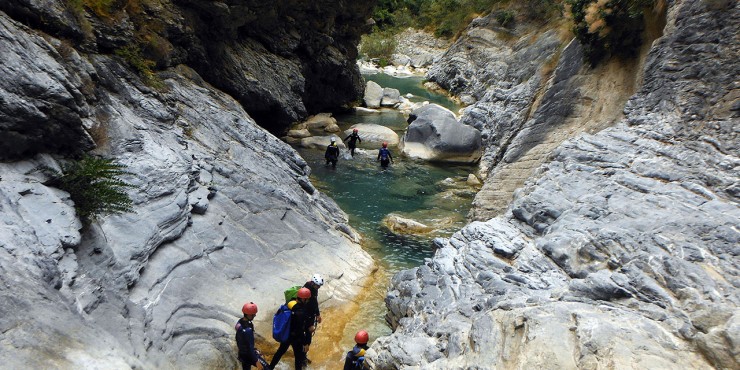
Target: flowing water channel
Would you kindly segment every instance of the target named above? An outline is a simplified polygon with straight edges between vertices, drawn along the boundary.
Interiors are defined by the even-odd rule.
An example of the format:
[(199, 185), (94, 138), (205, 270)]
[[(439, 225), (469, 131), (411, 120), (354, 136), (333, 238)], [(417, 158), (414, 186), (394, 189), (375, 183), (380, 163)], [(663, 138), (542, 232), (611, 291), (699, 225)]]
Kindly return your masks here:
[[(298, 148), (299, 152), (312, 168), (311, 180), (318, 189), (334, 199), (348, 215), (350, 225), (363, 235), (362, 245), (374, 258), (378, 267), (359, 300), (360, 305), (321, 313), (325, 321), (319, 328), (309, 354), (313, 360), (310, 369), (340, 369), (345, 351), (352, 347), (354, 333), (360, 329), (367, 329), (372, 339), (392, 333), (385, 321), (386, 308), (384, 300), (391, 277), (397, 272), (420, 265), (435, 252), (432, 241), (435, 237), (448, 237), (463, 226), (476, 190), (465, 183), (468, 174), (475, 172), (475, 167), (468, 165), (432, 164), (403, 157), (397, 147), (390, 147), (395, 163), (383, 170), (377, 161), (378, 144), (360, 143), (354, 158), (343, 153), (335, 169), (324, 166), (323, 150)], [(412, 101), (428, 101), (442, 105), (454, 111), (460, 108), (445, 96), (428, 91), (422, 85), (422, 77), (396, 78), (382, 74), (364, 76), (382, 86), (398, 89), (402, 95), (413, 94)], [(407, 125), (405, 117), (397, 111), (389, 109), (377, 114), (364, 114), (356, 113), (336, 116), (340, 128), (344, 130), (356, 123), (369, 123), (388, 126), (402, 136)], [(390, 212), (436, 227), (435, 231), (421, 236), (406, 236), (396, 235), (383, 226), (382, 221)], [(292, 360), (286, 356), (277, 369), (292, 369)], [(339, 140), (345, 138), (339, 133)]]

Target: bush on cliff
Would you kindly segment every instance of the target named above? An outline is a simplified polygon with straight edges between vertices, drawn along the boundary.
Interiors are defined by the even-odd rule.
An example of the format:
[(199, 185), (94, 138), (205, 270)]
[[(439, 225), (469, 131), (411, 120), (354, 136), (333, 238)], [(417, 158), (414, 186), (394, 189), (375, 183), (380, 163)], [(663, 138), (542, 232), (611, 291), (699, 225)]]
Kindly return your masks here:
[(40, 169), (53, 178), (45, 184), (68, 192), (73, 202), (78, 216), (83, 222), (88, 223), (101, 215), (131, 212), (132, 201), (123, 189), (131, 186), (119, 178), (127, 173), (124, 166), (116, 163), (112, 160), (97, 157), (85, 156), (81, 160), (68, 162), (62, 166), (61, 172), (43, 165)]
[(586, 58), (593, 66), (609, 54), (630, 57), (638, 50), (642, 42), (641, 35), (644, 28), (643, 12), (655, 4), (655, 0), (566, 0), (565, 9), (565, 15), (573, 21), (573, 32), (583, 46)]

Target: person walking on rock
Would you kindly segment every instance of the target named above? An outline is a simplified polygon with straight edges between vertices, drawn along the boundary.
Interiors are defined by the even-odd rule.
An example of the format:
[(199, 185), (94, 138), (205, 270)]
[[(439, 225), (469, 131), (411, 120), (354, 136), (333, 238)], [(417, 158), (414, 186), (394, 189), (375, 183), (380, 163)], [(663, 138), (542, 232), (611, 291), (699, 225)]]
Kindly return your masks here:
[[(289, 343), (293, 350), (295, 359), (295, 369), (300, 370), (304, 368), (306, 361), (306, 354), (311, 343), (311, 334), (313, 330), (313, 321), (309, 320), (310, 318), (309, 300), (311, 297), (311, 291), (305, 287), (299, 289), (297, 293), (297, 302), (292, 308), (290, 330)], [(281, 357), (287, 350), (287, 345), (282, 344), (273, 357), (269, 365), (270, 368), (274, 368), (279, 362)]]
[(355, 338), (356, 345), (346, 354), (344, 366), (343, 370), (360, 370), (364, 369), (364, 359), (365, 353), (368, 348), (367, 344), (369, 339), (369, 335), (367, 331), (361, 330), (356, 333)]
[(351, 156), (353, 157), (356, 149), (357, 141), (362, 142), (362, 139), (359, 137), (357, 128), (354, 128), (352, 133), (345, 138), (344, 141), (350, 140), (348, 142), (348, 147), (350, 151)]
[(330, 140), (331, 141), (327, 148), (325, 153), (326, 165), (329, 165), (331, 162), (332, 168), (336, 168), (336, 166), (339, 156), (339, 148), (336, 143), (336, 139), (333, 135)]
[[(311, 280), (306, 282), (303, 287), (309, 289), (311, 293), (311, 297), (308, 302), (308, 318), (313, 324), (311, 334), (313, 336), (318, 325), (322, 320), (319, 307), (318, 298), (318, 291), (320, 287), (324, 285), (324, 280), (320, 274), (317, 273), (312, 276)], [(307, 357), (306, 359), (307, 363), (312, 363)]]
[(242, 309), (243, 317), (239, 319), (235, 326), (236, 332), (236, 340), (238, 351), (238, 359), (241, 364), (243, 370), (249, 370), (253, 366), (260, 370), (266, 370), (270, 368), (266, 366), (266, 361), (262, 358), (261, 353), (255, 348), (254, 341), (254, 326), (252, 322), (256, 315), (258, 310), (257, 305), (252, 302), (243, 305)]
[(393, 159), (391, 153), (387, 148), (388, 145), (387, 142), (383, 142), (378, 154), (377, 159), (381, 163), (381, 167), (385, 168), (387, 167), (389, 163), (393, 163)]

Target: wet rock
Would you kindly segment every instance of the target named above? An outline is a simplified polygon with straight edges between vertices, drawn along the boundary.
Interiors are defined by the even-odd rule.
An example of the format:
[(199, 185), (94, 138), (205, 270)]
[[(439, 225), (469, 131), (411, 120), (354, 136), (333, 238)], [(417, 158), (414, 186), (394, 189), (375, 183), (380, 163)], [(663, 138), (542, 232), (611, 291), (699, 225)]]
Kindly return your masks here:
[(383, 225), (395, 234), (425, 234), (431, 232), (433, 228), (414, 220), (406, 218), (396, 214), (388, 214), (382, 221)]

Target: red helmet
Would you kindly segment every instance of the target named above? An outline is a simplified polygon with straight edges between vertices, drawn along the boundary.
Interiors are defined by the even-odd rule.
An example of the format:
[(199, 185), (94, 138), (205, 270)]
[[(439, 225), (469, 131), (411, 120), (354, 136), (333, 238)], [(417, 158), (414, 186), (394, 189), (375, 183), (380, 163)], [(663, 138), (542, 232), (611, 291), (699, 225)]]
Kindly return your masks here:
[(242, 308), (242, 310), (243, 314), (256, 315), (258, 311), (257, 305), (252, 302), (248, 302), (250, 303), (245, 303)]
[(355, 128), (354, 127), (353, 132), (357, 133), (355, 132), (358, 132), (358, 130), (359, 129)]
[(355, 342), (358, 344), (367, 344), (368, 340), (369, 340), (369, 336), (368, 332), (364, 330), (361, 330), (356, 333), (355, 338)]
[(388, 144), (387, 142), (383, 142), (382, 145), (383, 148), (387, 148)]
[(311, 298), (311, 293), (309, 289), (304, 287), (298, 290), (297, 295), (298, 298), (304, 298), (306, 299)]

